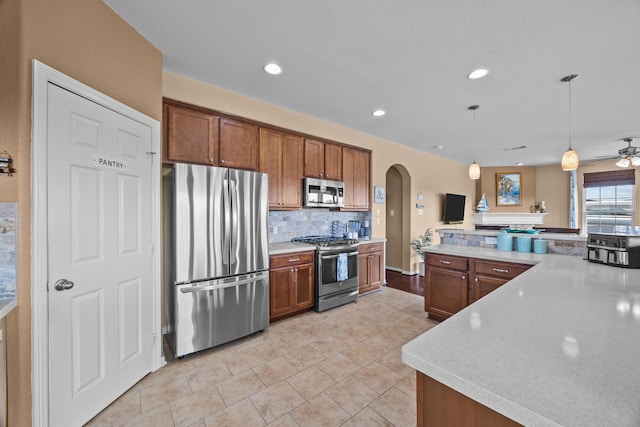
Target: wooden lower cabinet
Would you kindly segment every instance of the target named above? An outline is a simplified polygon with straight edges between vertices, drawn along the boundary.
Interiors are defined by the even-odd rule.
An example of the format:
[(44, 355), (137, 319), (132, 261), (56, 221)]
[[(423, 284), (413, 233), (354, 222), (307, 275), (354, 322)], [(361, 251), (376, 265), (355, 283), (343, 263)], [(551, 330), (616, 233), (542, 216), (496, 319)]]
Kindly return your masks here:
[(437, 427), (441, 426), (462, 427), (470, 426), (481, 427), (505, 427), (520, 426), (520, 424), (433, 379), (417, 371), (417, 387), (416, 391), (417, 409), (417, 427)]
[(314, 251), (306, 251), (270, 256), (270, 321), (313, 307), (314, 303)]
[(469, 296), (469, 304), (483, 297), (530, 268), (530, 265), (504, 262), (500, 262), (488, 260), (479, 260), (477, 259), (473, 261), (473, 276), (472, 285)]
[(377, 243), (364, 243), (359, 245), (358, 266), (359, 294), (361, 294), (379, 289), (382, 285), (384, 274), (384, 243), (381, 242)]
[(425, 254), (425, 311), (429, 313), (429, 317), (438, 320), (444, 320), (468, 305), (468, 258), (435, 254)]
[(462, 257), (427, 253), (425, 257), (425, 311), (429, 313), (429, 317), (438, 320), (444, 320), (472, 303), (493, 291), (531, 267), (531, 265), (497, 261), (475, 259)]

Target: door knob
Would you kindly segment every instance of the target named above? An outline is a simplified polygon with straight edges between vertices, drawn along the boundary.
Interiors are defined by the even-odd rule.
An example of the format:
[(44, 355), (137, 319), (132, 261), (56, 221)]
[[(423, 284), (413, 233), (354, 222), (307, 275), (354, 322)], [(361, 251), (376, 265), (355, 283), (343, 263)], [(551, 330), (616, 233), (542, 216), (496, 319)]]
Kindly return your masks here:
[(62, 291), (70, 289), (74, 286), (74, 282), (64, 279), (60, 279), (54, 284), (54, 288), (58, 291)]

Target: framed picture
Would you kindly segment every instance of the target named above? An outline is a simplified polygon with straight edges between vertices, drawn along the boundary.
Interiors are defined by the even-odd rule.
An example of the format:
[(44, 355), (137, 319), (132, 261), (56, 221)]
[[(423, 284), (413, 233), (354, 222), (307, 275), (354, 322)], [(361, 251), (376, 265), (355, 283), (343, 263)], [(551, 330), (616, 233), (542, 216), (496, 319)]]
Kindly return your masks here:
[(496, 206), (522, 206), (521, 191), (521, 172), (505, 172), (503, 173), (496, 173)]
[(377, 203), (385, 203), (385, 187), (378, 186), (374, 186), (374, 202)]

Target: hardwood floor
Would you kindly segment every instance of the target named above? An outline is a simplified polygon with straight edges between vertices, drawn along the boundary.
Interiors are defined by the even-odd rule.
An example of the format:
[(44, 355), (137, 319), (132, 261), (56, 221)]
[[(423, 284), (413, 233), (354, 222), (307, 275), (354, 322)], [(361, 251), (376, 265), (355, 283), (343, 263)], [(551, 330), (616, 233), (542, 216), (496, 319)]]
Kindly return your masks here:
[(387, 286), (396, 289), (418, 295), (424, 296), (425, 278), (418, 275), (405, 275), (401, 273), (389, 270), (386, 270), (386, 276)]

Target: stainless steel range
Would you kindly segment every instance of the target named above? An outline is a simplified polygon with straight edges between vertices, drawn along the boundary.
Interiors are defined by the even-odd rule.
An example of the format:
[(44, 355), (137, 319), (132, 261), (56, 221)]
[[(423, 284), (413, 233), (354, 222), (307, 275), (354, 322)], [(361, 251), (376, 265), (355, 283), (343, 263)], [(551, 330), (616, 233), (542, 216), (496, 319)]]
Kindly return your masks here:
[(358, 300), (358, 250), (359, 242), (355, 239), (344, 239), (327, 236), (308, 236), (292, 239), (296, 242), (310, 243), (316, 245), (315, 303), (314, 310), (320, 312)]

